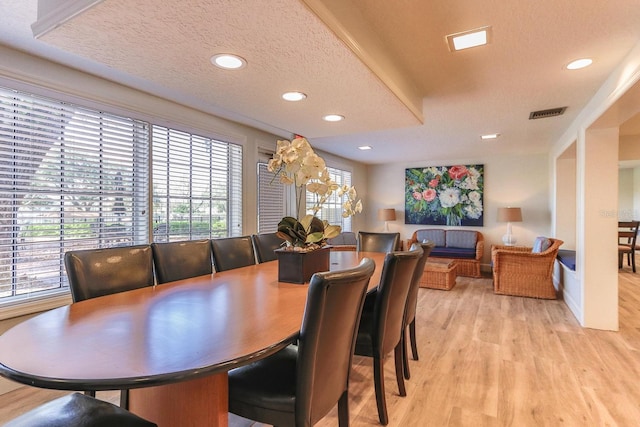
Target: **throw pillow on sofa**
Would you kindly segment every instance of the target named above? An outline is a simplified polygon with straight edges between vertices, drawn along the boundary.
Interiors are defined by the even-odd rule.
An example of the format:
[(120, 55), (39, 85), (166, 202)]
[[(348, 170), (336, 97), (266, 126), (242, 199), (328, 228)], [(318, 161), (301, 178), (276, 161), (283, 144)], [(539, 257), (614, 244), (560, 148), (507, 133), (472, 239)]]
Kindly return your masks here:
[(475, 249), (477, 241), (477, 231), (453, 230), (448, 230), (446, 233), (446, 247), (460, 248), (471, 249)]
[(532, 249), (532, 253), (541, 253), (547, 250), (551, 245), (551, 240), (543, 236), (540, 236), (535, 239), (534, 244)]
[(416, 238), (418, 242), (422, 242), (429, 241), (434, 243), (436, 247), (446, 247), (445, 236), (445, 231), (441, 229), (423, 229), (416, 232)]

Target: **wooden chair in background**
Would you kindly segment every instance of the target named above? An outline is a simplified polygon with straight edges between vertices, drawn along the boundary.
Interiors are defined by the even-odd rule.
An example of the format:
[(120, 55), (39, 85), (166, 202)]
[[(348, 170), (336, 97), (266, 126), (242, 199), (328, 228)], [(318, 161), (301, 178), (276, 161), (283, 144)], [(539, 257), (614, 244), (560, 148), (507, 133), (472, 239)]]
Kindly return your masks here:
[(619, 221), (618, 226), (618, 254), (619, 268), (622, 268), (624, 255), (626, 254), (628, 258), (628, 263), (630, 261), (634, 274), (636, 272), (635, 259), (636, 241), (638, 229), (640, 221)]

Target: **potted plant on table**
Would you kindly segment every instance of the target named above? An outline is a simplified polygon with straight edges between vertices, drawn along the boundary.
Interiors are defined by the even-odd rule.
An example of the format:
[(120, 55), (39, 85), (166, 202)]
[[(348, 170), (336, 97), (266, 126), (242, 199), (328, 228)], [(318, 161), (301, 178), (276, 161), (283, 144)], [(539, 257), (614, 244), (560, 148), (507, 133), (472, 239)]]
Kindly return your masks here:
[[(279, 222), (277, 233), (286, 243), (286, 247), (277, 251), (279, 262), (279, 280), (297, 283), (306, 283), (314, 272), (328, 270), (329, 255), (326, 246), (327, 239), (337, 236), (341, 231), (341, 227), (319, 219), (316, 215), (334, 193), (341, 197), (346, 195), (342, 216), (349, 217), (362, 211), (362, 201), (358, 199), (354, 186), (339, 185), (331, 178), (324, 160), (314, 152), (306, 138), (298, 137), (291, 141), (285, 140), (278, 141), (276, 151), (268, 164), (268, 170), (274, 173), (281, 183), (295, 186), (295, 211), (297, 216), (307, 191), (313, 194), (315, 199), (313, 206), (306, 208), (309, 213), (300, 218), (286, 216)], [(316, 263), (312, 261), (316, 259), (322, 259)]]

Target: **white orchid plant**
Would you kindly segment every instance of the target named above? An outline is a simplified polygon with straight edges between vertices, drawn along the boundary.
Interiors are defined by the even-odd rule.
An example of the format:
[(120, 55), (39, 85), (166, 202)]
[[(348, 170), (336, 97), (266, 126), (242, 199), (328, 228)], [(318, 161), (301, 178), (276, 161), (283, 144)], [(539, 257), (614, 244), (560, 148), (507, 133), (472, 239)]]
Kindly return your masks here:
[(340, 226), (331, 224), (316, 217), (322, 206), (335, 192), (339, 197), (346, 196), (342, 216), (346, 218), (362, 211), (362, 201), (358, 199), (354, 186), (339, 185), (331, 179), (324, 160), (314, 152), (306, 138), (298, 137), (291, 141), (285, 140), (278, 140), (276, 151), (268, 164), (268, 170), (274, 173), (281, 183), (295, 186), (296, 200), (296, 215), (307, 190), (315, 195), (315, 202), (312, 207), (307, 207), (307, 211), (312, 212), (299, 219), (288, 216), (283, 218), (279, 223), (277, 234), (292, 247), (314, 249), (325, 244), (326, 240), (337, 236), (341, 230)]

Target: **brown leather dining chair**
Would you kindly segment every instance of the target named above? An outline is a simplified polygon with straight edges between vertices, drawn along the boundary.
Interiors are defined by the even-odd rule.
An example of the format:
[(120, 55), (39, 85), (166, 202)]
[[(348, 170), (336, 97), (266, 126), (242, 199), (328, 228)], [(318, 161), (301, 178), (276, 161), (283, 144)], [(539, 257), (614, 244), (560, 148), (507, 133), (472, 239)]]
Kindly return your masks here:
[(64, 258), (65, 266), (73, 301), (77, 302), (97, 297), (154, 285), (152, 249), (149, 245), (138, 245), (134, 246), (72, 251), (66, 252)]
[[(65, 252), (64, 262), (73, 301), (78, 302), (88, 299), (154, 285), (153, 262), (151, 245), (136, 245), (132, 246), (72, 251)], [(121, 401), (120, 405), (124, 408), (128, 407), (128, 390), (121, 390)], [(95, 392), (90, 390), (84, 393), (95, 397)]]
[(230, 371), (228, 375), (229, 385), (229, 411), (240, 416), (264, 423), (280, 426), (312, 426), (322, 418), (338, 404), (339, 426), (347, 427), (349, 422), (348, 399), (349, 373), (352, 361), (356, 331), (369, 281), (375, 267), (373, 260), (364, 258), (358, 267), (341, 271), (317, 273), (312, 276), (309, 286), (307, 300), (297, 343), (253, 363)]
[(251, 236), (253, 243), (257, 261), (259, 263), (275, 260), (277, 258), (274, 251), (282, 246), (284, 240), (278, 237), (276, 233), (263, 233), (261, 234), (254, 234)]
[(357, 246), (357, 250), (367, 252), (390, 252), (399, 250), (400, 246), (400, 233), (389, 233), (367, 232), (361, 231), (358, 233)]
[(208, 239), (202, 240), (182, 241), (162, 243), (155, 243), (151, 244), (157, 282), (160, 284), (192, 277), (207, 275), (212, 273), (212, 252), (211, 245)]
[(414, 243), (410, 249), (413, 249), (417, 245), (421, 246), (423, 253), (416, 265), (411, 281), (411, 285), (408, 292), (403, 325), (402, 341), (403, 355), (404, 379), (410, 379), (410, 371), (408, 361), (408, 355), (406, 335), (407, 327), (409, 334), (409, 338), (411, 346), (413, 359), (418, 361), (418, 354), (416, 336), (416, 316), (418, 295), (420, 280), (424, 272), (424, 268), (429, 255), (435, 246), (432, 241), (427, 243)]
[(396, 379), (400, 396), (406, 396), (403, 367), (403, 345), (402, 336), (404, 332), (403, 323), (408, 293), (416, 266), (423, 253), (422, 247), (414, 247), (412, 251), (398, 252), (390, 252), (386, 254), (379, 284), (375, 292), (367, 295), (363, 309), (358, 331), (355, 350), (355, 354), (373, 358), (374, 381), (377, 408), (380, 423), (384, 425), (388, 424), (388, 415), (386, 405), (384, 378), (384, 357), (393, 350), (394, 354)]
[(223, 238), (211, 239), (215, 272), (219, 272), (256, 264), (255, 256), (252, 242), (250, 236), (244, 236), (240, 237)]
[(157, 425), (111, 403), (78, 393), (72, 393), (44, 404), (8, 422), (4, 427), (103, 427), (109, 426), (128, 427), (157, 427)]
[(618, 226), (618, 254), (619, 268), (622, 268), (624, 255), (626, 254), (628, 258), (628, 263), (630, 261), (634, 274), (636, 272), (635, 259), (636, 241), (638, 230), (640, 223), (639, 221), (619, 221)]

